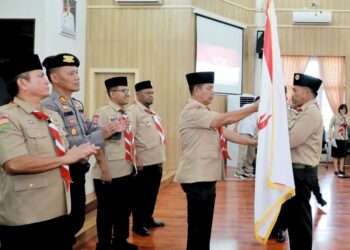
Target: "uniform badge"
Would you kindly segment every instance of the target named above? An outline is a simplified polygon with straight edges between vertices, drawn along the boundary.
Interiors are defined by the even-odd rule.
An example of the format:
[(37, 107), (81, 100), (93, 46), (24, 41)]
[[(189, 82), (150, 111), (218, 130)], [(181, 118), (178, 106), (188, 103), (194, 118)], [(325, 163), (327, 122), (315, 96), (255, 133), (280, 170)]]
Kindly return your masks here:
[(63, 58), (63, 62), (72, 63), (76, 62), (74, 60), (74, 56), (70, 55), (64, 55)]
[(62, 95), (59, 99), (61, 103), (66, 103), (67, 101)]
[(76, 125), (77, 124), (76, 119), (72, 118), (68, 120), (69, 125)]
[(92, 120), (92, 122), (94, 125), (98, 124), (99, 116), (100, 115), (95, 115), (97, 114), (93, 115)]
[(76, 134), (77, 136), (77, 129), (76, 128), (72, 128), (71, 131), (71, 135), (75, 136)]
[(82, 108), (80, 103), (78, 101), (77, 103), (76, 101), (75, 106), (77, 109), (81, 109)]
[(62, 106), (61, 106), (63, 110), (69, 110), (70, 109), (68, 105), (63, 104)]
[(28, 123), (32, 125), (35, 124), (34, 120), (29, 119), (28, 122)]
[(8, 114), (1, 114), (0, 117), (0, 130), (9, 129), (10, 127), (10, 123), (8, 118)]

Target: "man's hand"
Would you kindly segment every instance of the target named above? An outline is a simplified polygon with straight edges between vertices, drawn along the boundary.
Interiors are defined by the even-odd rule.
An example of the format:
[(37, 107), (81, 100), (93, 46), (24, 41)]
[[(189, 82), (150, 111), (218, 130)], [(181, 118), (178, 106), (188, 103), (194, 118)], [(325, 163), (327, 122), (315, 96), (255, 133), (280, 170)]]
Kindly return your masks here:
[(112, 180), (112, 178), (108, 170), (104, 170), (106, 171), (101, 171), (101, 180), (102, 182), (106, 182), (110, 183)]
[(142, 171), (143, 169), (143, 164), (140, 158), (141, 157), (136, 157), (136, 162), (138, 171)]
[(112, 121), (110, 121), (108, 122), (101, 127), (102, 132), (104, 139), (107, 139), (111, 137), (114, 133), (119, 132), (126, 130), (127, 126), (131, 123), (120, 118)]
[(260, 101), (261, 100), (259, 100), (255, 101), (252, 105), (254, 108), (256, 113), (257, 112), (258, 112)]
[(249, 145), (253, 147), (257, 147), (258, 143), (258, 140), (256, 139), (251, 139), (251, 141)]
[(94, 145), (94, 144), (87, 143), (78, 146), (74, 146), (69, 150), (66, 153), (63, 157), (64, 157), (64, 163), (68, 165), (79, 161), (83, 159), (87, 158), (91, 155), (96, 153), (100, 148), (100, 147)]

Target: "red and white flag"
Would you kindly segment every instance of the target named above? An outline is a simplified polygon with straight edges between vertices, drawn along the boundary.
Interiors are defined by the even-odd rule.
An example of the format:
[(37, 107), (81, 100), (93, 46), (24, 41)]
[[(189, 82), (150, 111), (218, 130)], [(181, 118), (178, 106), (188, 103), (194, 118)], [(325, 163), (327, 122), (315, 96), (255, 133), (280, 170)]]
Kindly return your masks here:
[(277, 20), (273, 0), (267, 0), (266, 20), (264, 40), (260, 102), (258, 114), (258, 143), (255, 186), (255, 235), (258, 241), (265, 244), (267, 241), (277, 219), (282, 205), (288, 199), (295, 195), (295, 187), (292, 168), (288, 130), (286, 98), (284, 89), (285, 85), (283, 74), (278, 36), (277, 27)]

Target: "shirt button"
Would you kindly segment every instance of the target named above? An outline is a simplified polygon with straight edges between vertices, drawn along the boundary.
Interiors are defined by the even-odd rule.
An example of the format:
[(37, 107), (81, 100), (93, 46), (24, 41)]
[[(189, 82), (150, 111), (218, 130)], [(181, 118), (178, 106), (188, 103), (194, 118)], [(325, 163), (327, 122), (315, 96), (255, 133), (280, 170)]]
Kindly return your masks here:
[(35, 185), (33, 184), (29, 184), (29, 188), (30, 186), (31, 188)]

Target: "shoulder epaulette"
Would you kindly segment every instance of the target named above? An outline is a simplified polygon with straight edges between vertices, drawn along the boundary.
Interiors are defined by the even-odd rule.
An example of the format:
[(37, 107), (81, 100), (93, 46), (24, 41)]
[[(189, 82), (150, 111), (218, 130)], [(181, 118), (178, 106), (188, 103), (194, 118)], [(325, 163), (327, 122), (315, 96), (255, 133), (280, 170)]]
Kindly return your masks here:
[(201, 105), (197, 104), (193, 104), (186, 106), (186, 108), (184, 109), (189, 110), (200, 109), (203, 107)]
[(14, 103), (10, 103), (0, 106), (0, 112), (1, 112), (12, 109), (18, 106)]

